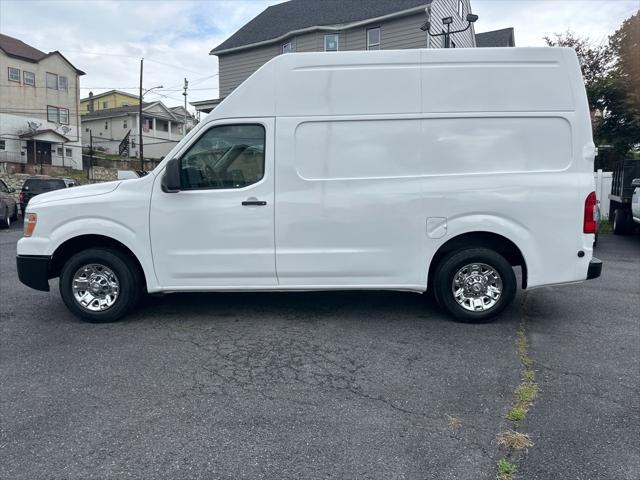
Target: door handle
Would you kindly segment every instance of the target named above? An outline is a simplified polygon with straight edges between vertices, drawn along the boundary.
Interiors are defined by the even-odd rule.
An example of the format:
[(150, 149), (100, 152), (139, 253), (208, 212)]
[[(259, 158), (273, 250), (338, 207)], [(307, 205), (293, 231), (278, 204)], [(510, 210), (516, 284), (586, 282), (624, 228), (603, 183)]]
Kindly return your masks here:
[(254, 197), (251, 197), (246, 200), (241, 202), (243, 206), (263, 206), (267, 205), (267, 202), (258, 200)]

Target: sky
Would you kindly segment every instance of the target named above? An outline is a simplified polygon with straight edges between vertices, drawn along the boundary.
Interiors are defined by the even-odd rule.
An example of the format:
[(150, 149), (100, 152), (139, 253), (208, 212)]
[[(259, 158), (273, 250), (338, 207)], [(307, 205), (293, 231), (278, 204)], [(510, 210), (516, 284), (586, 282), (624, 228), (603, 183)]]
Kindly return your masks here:
[[(17, 38), (45, 52), (58, 50), (78, 68), (87, 73), (81, 79), (81, 96), (87, 96), (89, 91), (99, 93), (113, 88), (138, 94), (140, 57), (144, 57), (144, 89), (164, 86), (149, 93), (144, 99), (163, 101), (167, 106), (183, 105), (182, 86), (185, 76), (190, 82), (188, 101), (218, 98), (217, 57), (208, 55), (209, 51), (270, 5), (281, 1), (250, 0), (0, 0), (0, 32)], [(571, 30), (581, 36), (587, 36), (595, 42), (604, 42), (624, 20), (640, 8), (640, 0), (471, 0), (472, 11), (480, 17), (475, 27), (478, 32), (514, 26), (517, 46), (542, 46), (544, 36)]]

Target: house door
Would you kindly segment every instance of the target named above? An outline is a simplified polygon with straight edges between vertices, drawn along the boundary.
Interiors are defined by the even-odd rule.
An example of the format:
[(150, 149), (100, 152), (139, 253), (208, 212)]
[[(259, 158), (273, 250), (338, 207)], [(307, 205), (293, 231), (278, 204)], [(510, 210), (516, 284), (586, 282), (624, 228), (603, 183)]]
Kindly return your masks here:
[(52, 162), (51, 144), (47, 142), (42, 142), (34, 140), (27, 142), (27, 163), (32, 164), (51, 164)]
[(52, 162), (51, 143), (46, 142), (35, 141), (36, 153), (36, 164), (51, 164)]

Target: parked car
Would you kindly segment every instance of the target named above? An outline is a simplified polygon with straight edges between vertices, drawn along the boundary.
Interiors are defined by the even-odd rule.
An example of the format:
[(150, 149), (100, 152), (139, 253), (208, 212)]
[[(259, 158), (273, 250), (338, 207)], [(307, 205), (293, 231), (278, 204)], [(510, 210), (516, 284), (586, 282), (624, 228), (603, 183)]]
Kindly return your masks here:
[(13, 196), (15, 189), (10, 187), (0, 178), (0, 228), (9, 228), (12, 220), (13, 221), (17, 220), (18, 214), (18, 209), (17, 204)]
[(632, 196), (631, 211), (631, 218), (636, 224), (640, 224), (640, 178), (636, 178), (632, 180), (632, 185), (634, 189)]
[(609, 220), (612, 224), (614, 234), (621, 235), (634, 231), (635, 225), (632, 212), (632, 199), (634, 192), (633, 180), (640, 177), (640, 160), (634, 159), (626, 159), (618, 162), (615, 167), (612, 173), (612, 181), (611, 192), (609, 196), (610, 201)]
[(285, 54), (270, 60), (221, 102), (154, 170), (142, 178), (76, 187), (35, 197), (27, 208), (24, 236), (17, 244), (19, 280), (34, 289), (49, 290), (49, 278), (58, 277), (62, 299), (73, 313), (91, 322), (115, 321), (131, 309), (145, 292), (323, 290), (362, 289), (432, 292), (440, 306), (458, 320), (477, 323), (493, 318), (513, 301), (518, 286), (513, 266), (522, 269), (522, 288), (574, 283), (599, 276), (603, 263), (593, 257), (596, 197), (593, 167), (595, 155), (588, 104), (576, 52), (568, 48), (513, 48), (505, 49), (447, 49)]
[(26, 207), (33, 197), (51, 191), (67, 188), (67, 183), (65, 179), (46, 176), (31, 176), (26, 179), (22, 187), (19, 196), (20, 207), (23, 217)]
[(63, 178), (64, 181), (67, 188), (73, 187), (77, 186), (77, 183), (75, 179), (67, 178)]

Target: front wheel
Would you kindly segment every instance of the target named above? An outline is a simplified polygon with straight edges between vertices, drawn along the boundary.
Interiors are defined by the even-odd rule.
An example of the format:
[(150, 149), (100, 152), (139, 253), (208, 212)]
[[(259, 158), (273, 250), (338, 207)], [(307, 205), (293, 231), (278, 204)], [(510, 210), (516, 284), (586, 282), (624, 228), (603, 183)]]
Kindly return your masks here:
[(86, 321), (96, 323), (112, 322), (118, 320), (134, 307), (140, 296), (140, 289), (136, 272), (127, 256), (116, 250), (97, 248), (92, 248), (80, 252), (70, 258), (65, 264), (61, 272), (59, 286), (62, 299), (69, 310), (77, 316)]
[(495, 251), (483, 248), (472, 248), (451, 253), (443, 259), (436, 270), (433, 284), (435, 296), (441, 307), (460, 321), (471, 323), (478, 323), (490, 321), (512, 302), (515, 296), (517, 284), (515, 275), (512, 267), (506, 259)]
[(613, 226), (613, 233), (617, 235), (624, 235), (627, 231), (627, 216), (625, 210), (621, 209), (615, 209), (614, 213)]

